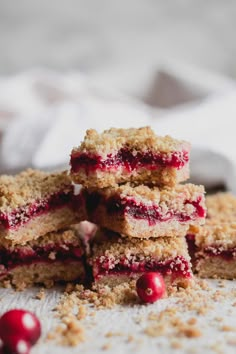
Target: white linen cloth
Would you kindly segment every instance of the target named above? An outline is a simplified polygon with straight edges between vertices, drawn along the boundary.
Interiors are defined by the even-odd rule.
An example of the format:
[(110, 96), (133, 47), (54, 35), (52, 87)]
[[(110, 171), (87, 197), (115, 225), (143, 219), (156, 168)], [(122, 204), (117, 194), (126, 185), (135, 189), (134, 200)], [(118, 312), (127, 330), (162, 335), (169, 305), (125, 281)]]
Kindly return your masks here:
[(38, 168), (54, 167), (68, 163), (72, 147), (79, 144), (88, 128), (93, 128), (101, 131), (112, 126), (119, 127), (142, 126), (147, 124), (150, 114), (147, 107), (135, 101), (97, 86), (81, 75), (74, 73), (65, 76), (48, 72), (31, 72), (7, 79), (0, 80), (0, 127), (2, 131), (1, 146), (1, 161), (0, 165), (2, 171), (31, 166)]
[[(236, 193), (235, 173), (236, 159), (236, 141), (235, 137), (236, 117), (236, 86), (234, 82), (225, 80), (223, 85), (216, 84), (216, 80), (212, 80), (211, 90), (209, 84), (210, 80), (208, 75), (206, 85), (204, 81), (205, 75), (202, 75), (202, 93), (198, 75), (198, 83), (190, 80), (188, 74), (184, 83), (183, 77), (177, 77), (171, 71), (161, 75), (161, 80), (157, 84), (159, 92), (170, 92), (165, 86), (172, 88), (171, 96), (178, 97), (184, 93), (189, 101), (185, 104), (159, 109), (146, 105), (139, 100), (120, 94), (109, 88), (105, 88), (79, 73), (59, 74), (43, 70), (38, 70), (0, 79), (0, 173), (13, 172), (29, 166), (37, 168), (51, 169), (63, 166), (68, 166), (70, 152), (73, 146), (78, 145), (83, 138), (86, 129), (93, 128), (101, 131), (110, 127), (135, 127), (151, 125), (158, 135), (167, 134), (190, 141), (193, 145), (191, 173), (195, 181), (209, 185), (224, 182), (228, 188)], [(188, 99), (190, 91), (192, 100)], [(162, 105), (159, 98), (158, 104)], [(193, 98), (196, 91), (196, 99)]]

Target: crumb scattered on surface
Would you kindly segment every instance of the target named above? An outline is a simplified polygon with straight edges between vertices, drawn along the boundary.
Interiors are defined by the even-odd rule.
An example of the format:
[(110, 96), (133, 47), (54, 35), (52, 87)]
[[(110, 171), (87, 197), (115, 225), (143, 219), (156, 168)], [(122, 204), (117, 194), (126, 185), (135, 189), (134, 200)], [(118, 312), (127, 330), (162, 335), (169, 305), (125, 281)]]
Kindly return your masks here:
[(2, 284), (4, 288), (12, 288), (12, 286), (10, 280), (5, 280), (1, 282), (3, 283)]
[(124, 333), (120, 332), (107, 332), (105, 335), (105, 337), (109, 337), (120, 336), (124, 336)]
[(227, 340), (227, 344), (231, 345), (232, 346), (236, 346), (236, 338), (228, 338)]
[(63, 319), (64, 328), (62, 330), (61, 335), (61, 339), (60, 343), (63, 345), (71, 346), (75, 346), (79, 344), (80, 343), (85, 341), (85, 336), (84, 329), (78, 322), (74, 316), (68, 316)]
[(228, 325), (223, 325), (220, 329), (223, 331), (227, 332), (232, 331), (236, 331), (236, 328)]
[(87, 311), (85, 306), (81, 305), (78, 307), (77, 319), (80, 320), (84, 319), (86, 317)]
[(190, 325), (193, 325), (197, 323), (197, 319), (195, 318), (191, 318), (186, 322)]
[(112, 347), (111, 343), (107, 343), (103, 345), (101, 349), (104, 350), (108, 350)]
[(133, 335), (129, 335), (127, 339), (128, 344), (129, 343), (134, 341), (135, 339), (135, 338)]
[[(186, 346), (189, 341), (194, 341), (203, 336), (203, 341), (207, 329), (211, 327), (224, 339), (224, 345), (236, 345), (231, 337), (227, 338), (236, 328), (224, 324), (224, 316), (216, 316), (215, 311), (216, 307), (228, 298), (230, 309), (234, 309), (231, 304), (235, 303), (236, 291), (233, 287), (230, 291), (227, 287), (210, 288), (207, 281), (197, 280), (192, 287), (185, 289), (174, 289), (169, 298), (169, 301), (164, 300), (160, 307), (153, 305), (148, 313), (142, 310), (145, 305), (141, 305), (134, 289), (127, 284), (119, 286), (112, 290), (106, 286), (101, 286), (91, 289), (87, 289), (81, 285), (67, 284), (65, 291), (56, 309), (56, 313), (61, 321), (60, 336), (64, 338), (63, 343), (67, 345), (76, 345), (82, 342), (85, 338), (85, 333), (91, 329), (94, 325), (98, 325), (94, 318), (100, 310), (104, 310), (111, 309), (118, 305), (119, 311), (125, 311), (125, 304), (134, 306), (137, 310), (133, 316), (132, 320), (134, 325), (139, 329), (139, 339), (143, 340), (148, 337), (162, 348), (162, 344), (163, 337), (167, 339), (169, 349), (174, 349), (183, 351), (187, 348), (194, 353), (195, 348), (190, 348)], [(104, 338), (110, 338), (109, 343), (105, 342), (103, 350), (109, 350), (115, 341), (115, 337), (120, 337), (119, 340), (127, 344), (133, 342), (136, 346), (137, 342), (134, 335), (121, 332), (119, 328), (113, 326), (103, 333)], [(221, 347), (210, 343), (208, 347), (213, 351), (218, 354), (222, 352)], [(68, 318), (68, 314), (72, 314), (73, 320), (70, 325), (65, 323), (65, 318)], [(79, 339), (72, 339), (79, 332)]]
[(44, 300), (45, 298), (45, 289), (43, 288), (41, 288), (38, 293), (37, 293), (35, 297), (36, 297), (36, 299), (40, 300)]
[(181, 349), (183, 346), (181, 342), (176, 340), (173, 340), (170, 342), (171, 348), (176, 349)]

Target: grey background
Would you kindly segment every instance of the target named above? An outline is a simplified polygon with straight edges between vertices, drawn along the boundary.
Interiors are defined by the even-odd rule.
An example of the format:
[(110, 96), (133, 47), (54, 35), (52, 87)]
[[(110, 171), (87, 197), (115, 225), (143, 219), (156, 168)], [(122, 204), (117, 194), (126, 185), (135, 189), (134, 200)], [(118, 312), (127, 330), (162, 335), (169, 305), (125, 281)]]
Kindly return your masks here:
[(83, 0), (0, 0), (0, 75), (10, 74), (31, 68), (44, 67), (65, 71), (75, 69), (93, 75), (98, 78), (105, 77), (116, 85), (122, 87), (122, 80), (136, 78), (140, 78), (140, 83), (146, 77), (152, 73), (159, 64), (170, 60), (183, 63), (188, 63), (227, 75), (232, 77), (236, 77), (236, 42), (235, 38), (236, 28), (236, 0), (230, 0)]

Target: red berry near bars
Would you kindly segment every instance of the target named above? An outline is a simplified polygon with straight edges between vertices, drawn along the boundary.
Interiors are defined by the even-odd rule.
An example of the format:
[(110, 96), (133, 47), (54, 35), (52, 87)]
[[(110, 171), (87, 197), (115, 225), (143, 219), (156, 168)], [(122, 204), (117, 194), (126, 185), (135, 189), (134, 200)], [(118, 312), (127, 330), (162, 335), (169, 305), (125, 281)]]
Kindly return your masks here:
[(15, 309), (7, 312), (0, 318), (0, 337), (5, 345), (8, 346), (9, 343), (11, 343), (13, 337), (15, 337), (31, 344), (35, 344), (39, 338), (41, 334), (41, 325), (37, 317), (31, 312), (19, 309)]
[(138, 279), (136, 284), (136, 288), (138, 295), (143, 302), (148, 303), (152, 303), (162, 298), (165, 294), (166, 289), (165, 288), (165, 284), (162, 275), (156, 272), (150, 272), (144, 274)]

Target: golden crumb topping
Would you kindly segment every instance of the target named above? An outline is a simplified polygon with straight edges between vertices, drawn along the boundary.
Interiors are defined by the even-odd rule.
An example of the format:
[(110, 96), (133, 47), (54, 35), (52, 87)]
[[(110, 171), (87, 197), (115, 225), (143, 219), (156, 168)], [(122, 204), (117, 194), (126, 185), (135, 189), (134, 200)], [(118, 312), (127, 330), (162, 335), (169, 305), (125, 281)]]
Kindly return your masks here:
[(189, 257), (187, 249), (186, 241), (184, 237), (160, 237), (157, 239), (147, 239), (121, 238), (119, 234), (108, 231), (104, 229), (100, 229), (97, 234), (94, 241), (93, 248), (93, 258), (104, 256), (115, 259), (118, 258), (122, 258), (124, 255), (128, 260), (134, 256), (138, 256), (140, 260), (149, 258), (150, 259), (154, 258), (160, 260), (168, 258), (173, 258), (178, 256), (182, 256), (188, 260), (189, 260)]
[(72, 153), (87, 153), (99, 155), (105, 158), (109, 154), (117, 153), (117, 150), (125, 147), (135, 152), (135, 150), (145, 152), (150, 151), (166, 153), (185, 150), (186, 151), (190, 151), (190, 144), (187, 142), (174, 139), (172, 137), (168, 136), (161, 137), (156, 135), (150, 127), (144, 127), (140, 128), (121, 129), (113, 128), (106, 130), (100, 134), (94, 129), (87, 130), (84, 140), (79, 147), (73, 149)]
[(200, 227), (199, 232), (196, 234), (195, 239), (196, 244), (198, 247), (205, 248), (210, 246), (219, 247), (223, 249), (228, 249), (236, 247), (236, 222), (229, 222), (221, 223), (223, 222), (216, 224), (217, 223), (209, 225), (210, 224), (208, 224), (202, 227)]
[(8, 212), (20, 206), (22, 206), (44, 198), (46, 198), (53, 194), (61, 191), (68, 192), (72, 189), (71, 181), (68, 175), (67, 171), (55, 173), (48, 173), (38, 170), (28, 169), (15, 176), (4, 175), (0, 176), (0, 212)]
[(76, 228), (71, 227), (70, 229), (47, 233), (46, 235), (42, 236), (35, 240), (32, 240), (28, 242), (24, 245), (15, 245), (10, 242), (12, 241), (8, 241), (4, 243), (4, 246), (13, 251), (21, 249), (25, 251), (32, 249), (35, 247), (48, 247), (58, 245), (65, 248), (66, 250), (66, 245), (74, 245), (75, 247), (79, 247), (81, 246), (81, 242), (77, 232)]
[(218, 194), (211, 195), (206, 197), (207, 212), (208, 222), (209, 223), (219, 223), (220, 221), (224, 222), (229, 221), (233, 221), (233, 219), (236, 223), (236, 198), (233, 194), (229, 193), (216, 193)]

